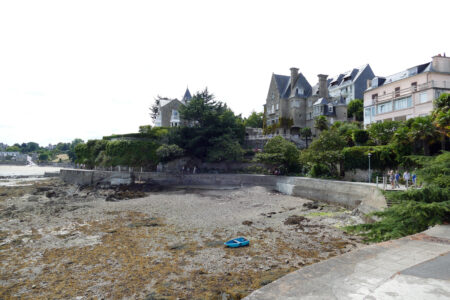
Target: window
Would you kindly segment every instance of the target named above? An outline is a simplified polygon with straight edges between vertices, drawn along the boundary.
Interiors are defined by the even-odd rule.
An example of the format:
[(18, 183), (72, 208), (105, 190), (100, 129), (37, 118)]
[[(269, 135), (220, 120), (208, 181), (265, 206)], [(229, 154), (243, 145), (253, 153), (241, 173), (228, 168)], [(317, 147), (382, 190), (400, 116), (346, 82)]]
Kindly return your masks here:
[(329, 105), (328, 106), (328, 112), (331, 113), (333, 112), (333, 105), (331, 104)]
[(417, 90), (417, 82), (413, 82), (412, 84), (411, 82), (411, 90), (412, 92), (416, 92)]
[(310, 98), (308, 101), (308, 107), (311, 107), (312, 105), (312, 101)]
[(428, 101), (427, 93), (425, 91), (424, 93), (420, 93), (419, 96), (419, 101), (420, 103), (424, 103)]
[(277, 102), (276, 106), (276, 110), (280, 109), (279, 108), (279, 104)]
[(390, 112), (392, 111), (392, 102), (386, 102), (388, 103), (380, 104), (378, 106), (377, 113), (380, 114)]
[(372, 95), (372, 99), (373, 101), (377, 101), (378, 99), (378, 94), (377, 93)]
[(397, 100), (394, 101), (394, 110), (398, 110), (407, 108), (412, 107), (412, 100), (411, 96), (409, 97), (408, 97)]
[(400, 87), (396, 87), (395, 90), (395, 97), (399, 97), (400, 95)]
[(271, 97), (272, 100), (274, 100), (274, 92), (272, 92)]
[(274, 113), (274, 104), (272, 104), (271, 111), (271, 113)]

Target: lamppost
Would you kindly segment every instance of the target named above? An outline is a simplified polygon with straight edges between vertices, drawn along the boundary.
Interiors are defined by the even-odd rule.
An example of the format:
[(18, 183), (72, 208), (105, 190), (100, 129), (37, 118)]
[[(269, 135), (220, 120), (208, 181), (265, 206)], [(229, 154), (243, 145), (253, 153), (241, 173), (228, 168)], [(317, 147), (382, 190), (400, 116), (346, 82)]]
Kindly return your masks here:
[(371, 173), (370, 162), (371, 154), (369, 151), (368, 156), (369, 167), (368, 170), (368, 180), (370, 184), (371, 181)]

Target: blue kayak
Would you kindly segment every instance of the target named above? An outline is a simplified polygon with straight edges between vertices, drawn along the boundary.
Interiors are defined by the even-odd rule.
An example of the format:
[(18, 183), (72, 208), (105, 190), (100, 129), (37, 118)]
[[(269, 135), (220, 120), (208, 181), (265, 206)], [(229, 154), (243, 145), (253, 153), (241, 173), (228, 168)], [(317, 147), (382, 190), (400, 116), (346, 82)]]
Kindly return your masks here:
[(248, 240), (243, 237), (239, 237), (228, 241), (224, 243), (224, 245), (230, 247), (235, 248), (244, 246), (248, 246), (249, 244), (249, 240)]

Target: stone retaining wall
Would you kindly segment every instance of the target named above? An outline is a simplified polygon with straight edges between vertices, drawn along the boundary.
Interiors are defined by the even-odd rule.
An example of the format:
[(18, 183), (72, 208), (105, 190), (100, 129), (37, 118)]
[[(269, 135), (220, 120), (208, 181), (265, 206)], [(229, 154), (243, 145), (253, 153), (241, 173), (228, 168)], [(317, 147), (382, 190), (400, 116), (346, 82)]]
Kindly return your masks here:
[(351, 208), (358, 208), (365, 212), (382, 209), (386, 207), (386, 201), (380, 190), (373, 185), (362, 183), (317, 179), (311, 178), (245, 174), (191, 174), (187, 175), (150, 172), (118, 172), (90, 170), (61, 169), (60, 174), (61, 178), (66, 182), (74, 184), (85, 185), (110, 184), (112, 185), (133, 183), (136, 180), (157, 183), (163, 185), (203, 185), (226, 186), (265, 186), (272, 187), (276, 190), (285, 194), (302, 197), (307, 199), (323, 201), (335, 203)]

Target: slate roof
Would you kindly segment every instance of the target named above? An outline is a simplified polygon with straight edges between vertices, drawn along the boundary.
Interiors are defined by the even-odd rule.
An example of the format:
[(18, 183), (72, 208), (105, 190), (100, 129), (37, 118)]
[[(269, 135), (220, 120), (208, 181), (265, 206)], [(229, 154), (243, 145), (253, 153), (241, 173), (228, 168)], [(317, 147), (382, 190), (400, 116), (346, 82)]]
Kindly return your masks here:
[(191, 100), (192, 98), (191, 94), (188, 88), (187, 88), (184, 95), (182, 99), (182, 102), (185, 102)]
[(345, 72), (332, 77), (328, 85), (329, 89), (333, 89), (337, 87), (351, 82), (355, 82), (362, 73), (369, 65), (367, 64), (356, 68), (354, 68)]
[(419, 65), (418, 65), (408, 69), (394, 74), (386, 77), (384, 81), (380, 82), (379, 81), (377, 86), (372, 86), (372, 88), (375, 87), (381, 86), (381, 85), (390, 83), (410, 77), (414, 76), (421, 73), (431, 71), (431, 62), (423, 64)]
[(328, 105), (328, 100), (325, 98), (320, 98), (312, 105)]
[[(289, 76), (274, 74), (275, 79), (278, 91), (282, 98), (286, 99), (290, 97), (291, 95), (291, 91), (290, 87), (291, 83), (291, 79), (290, 76)], [(295, 83), (294, 88), (298, 88), (299, 90), (303, 90), (303, 94), (298, 93), (294, 96), (301, 97), (308, 97), (311, 95), (312, 91), (311, 85), (309, 83), (302, 73), (299, 73)]]

